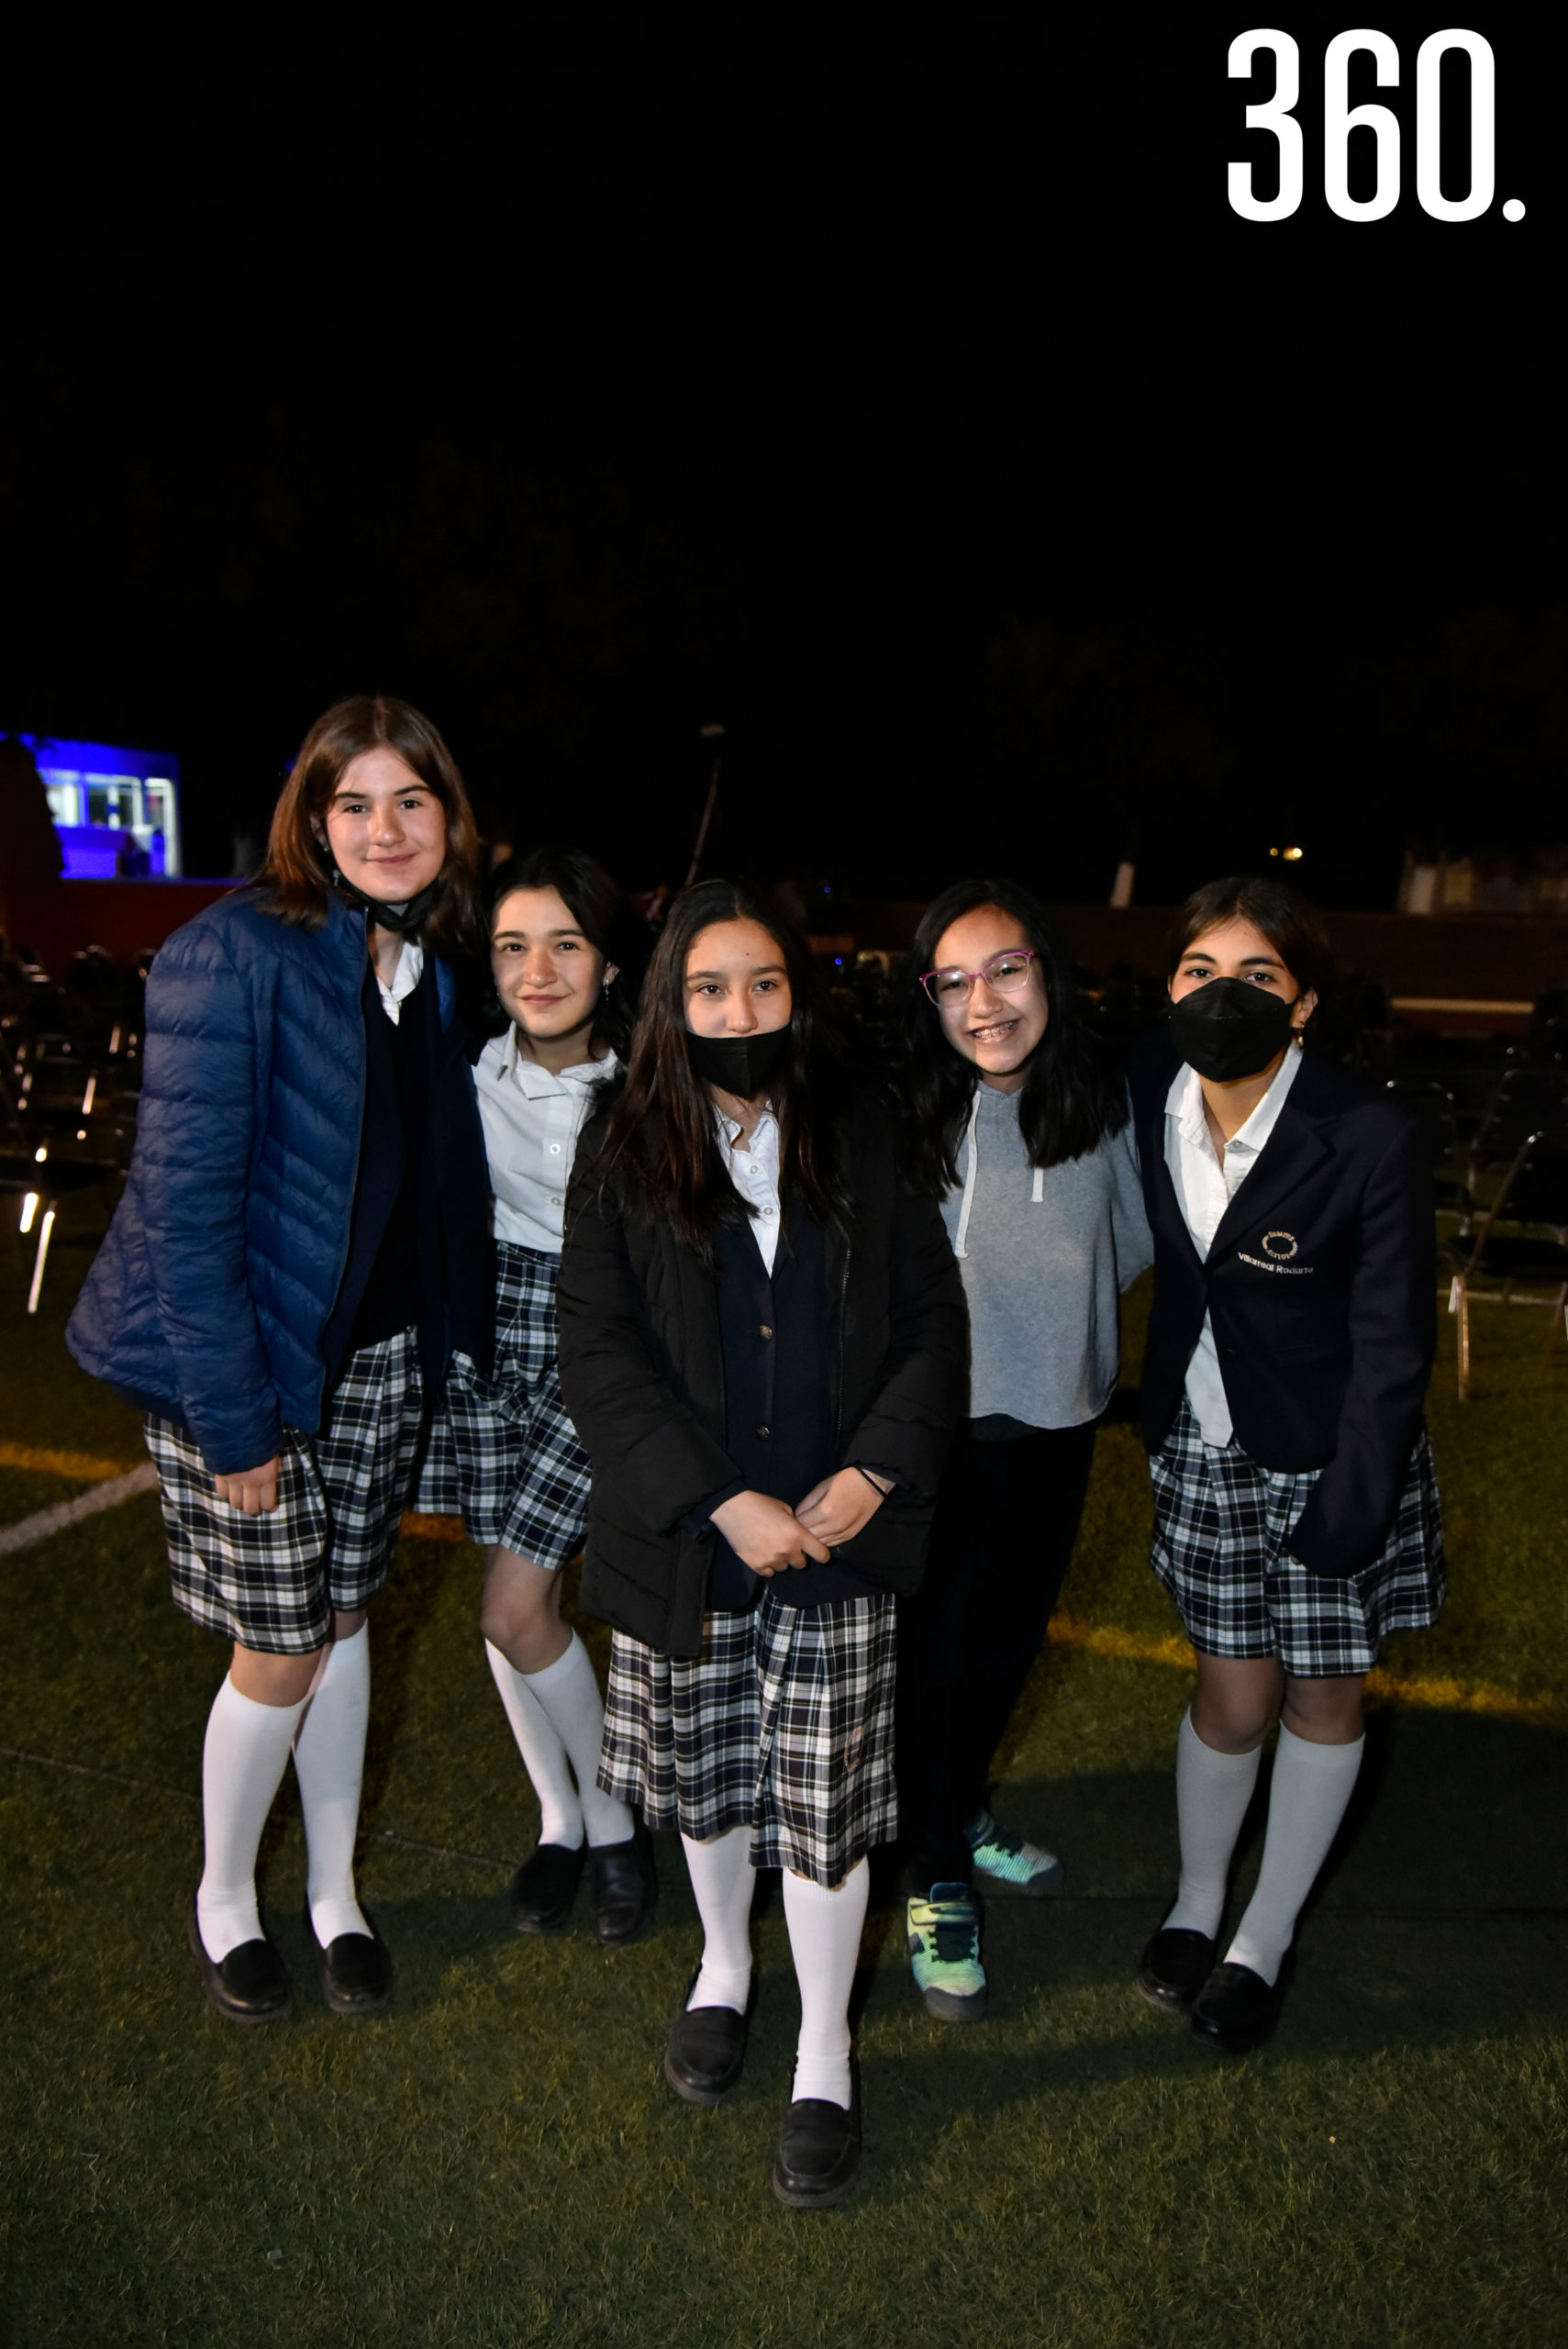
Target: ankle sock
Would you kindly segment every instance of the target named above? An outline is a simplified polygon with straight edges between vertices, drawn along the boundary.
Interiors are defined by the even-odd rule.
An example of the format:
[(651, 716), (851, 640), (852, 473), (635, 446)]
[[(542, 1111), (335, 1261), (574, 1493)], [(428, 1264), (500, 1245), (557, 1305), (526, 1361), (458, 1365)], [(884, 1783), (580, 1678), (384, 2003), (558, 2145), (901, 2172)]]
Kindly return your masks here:
[(1362, 1763), (1365, 1737), (1348, 1744), (1325, 1744), (1301, 1739), (1281, 1724), (1274, 1762), (1263, 1854), (1257, 1886), (1226, 1954), (1226, 1961), (1245, 1965), (1270, 1984), (1275, 1982), (1302, 1907), (1318, 1874), (1349, 1802)]
[(1187, 1929), (1212, 1937), (1218, 1933), (1224, 1911), (1229, 1865), (1260, 1768), (1261, 1748), (1240, 1754), (1223, 1753), (1205, 1744), (1193, 1727), (1190, 1710), (1183, 1716), (1177, 1741), (1176, 1784), (1181, 1872), (1175, 1904), (1164, 1921), (1167, 1929)]
[(217, 1963), (245, 1942), (262, 1937), (253, 1872), (261, 1836), (288, 1761), (291, 1742), (306, 1701), (277, 1708), (245, 1697), (226, 1676), (209, 1713), (203, 1754), (204, 1871), (197, 1895), (198, 1927), (208, 1957)]
[(827, 1888), (786, 1870), (783, 1877), (784, 1903), (802, 2009), (792, 2099), (818, 2099), (849, 2109), (851, 2101), (851, 2036), (848, 2013), (869, 1894), (869, 1863), (863, 1857), (837, 1887)]
[(521, 1675), (558, 1736), (574, 1774), (584, 1825), (590, 1847), (621, 1843), (632, 1837), (636, 1822), (628, 1806), (599, 1789), (596, 1777), (604, 1734), (605, 1709), (591, 1659), (579, 1635), (573, 1631), (565, 1653), (541, 1671)]
[(484, 1653), (527, 1772), (540, 1806), (540, 1842), (574, 1850), (584, 1842), (584, 1815), (562, 1741), (530, 1686), (530, 1676), (518, 1672), (501, 1651), (486, 1640)]
[(687, 2009), (704, 2006), (728, 2006), (742, 2015), (747, 2008), (752, 1966), (749, 1921), (757, 1878), (750, 1859), (751, 1828), (739, 1826), (716, 1838), (701, 1842), (681, 1835), (705, 1937), (701, 1967), (687, 2001)]
[(371, 1930), (355, 1896), (354, 1860), (371, 1689), (368, 1625), (330, 1643), (294, 1736), (294, 1756), (300, 1790), (308, 1857), (308, 1898), (314, 1931), (323, 1949), (342, 1934), (368, 1934)]

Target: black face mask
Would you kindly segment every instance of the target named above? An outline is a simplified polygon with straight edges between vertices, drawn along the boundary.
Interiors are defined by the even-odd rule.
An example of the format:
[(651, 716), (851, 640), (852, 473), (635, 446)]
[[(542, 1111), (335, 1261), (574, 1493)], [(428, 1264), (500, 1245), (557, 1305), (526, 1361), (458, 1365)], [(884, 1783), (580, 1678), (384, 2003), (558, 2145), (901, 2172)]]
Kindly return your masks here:
[(437, 897), (440, 885), (439, 879), (406, 901), (390, 902), (375, 899), (357, 888), (339, 873), (335, 884), (338, 893), (366, 912), (374, 926), (406, 936), (416, 935)]
[(1171, 1006), (1168, 1018), (1173, 1041), (1183, 1059), (1201, 1075), (1214, 1082), (1232, 1082), (1258, 1074), (1291, 1043), (1296, 1034), (1290, 1017), (1295, 1007), (1271, 991), (1241, 979), (1223, 977), (1203, 984)]
[(742, 1100), (753, 1100), (783, 1065), (789, 1048), (791, 1030), (788, 1026), (743, 1037), (706, 1037), (689, 1031), (687, 1040), (693, 1068), (702, 1079)]

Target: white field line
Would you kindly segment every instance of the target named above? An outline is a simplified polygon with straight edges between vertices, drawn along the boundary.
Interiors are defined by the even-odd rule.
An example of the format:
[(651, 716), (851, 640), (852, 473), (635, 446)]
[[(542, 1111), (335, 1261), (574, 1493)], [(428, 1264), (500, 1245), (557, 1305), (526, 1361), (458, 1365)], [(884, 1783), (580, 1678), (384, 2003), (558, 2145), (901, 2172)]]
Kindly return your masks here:
[(13, 1524), (0, 1528), (0, 1555), (11, 1554), (60, 1532), (66, 1528), (139, 1494), (157, 1489), (157, 1471), (150, 1461), (100, 1484), (72, 1499), (51, 1506)]

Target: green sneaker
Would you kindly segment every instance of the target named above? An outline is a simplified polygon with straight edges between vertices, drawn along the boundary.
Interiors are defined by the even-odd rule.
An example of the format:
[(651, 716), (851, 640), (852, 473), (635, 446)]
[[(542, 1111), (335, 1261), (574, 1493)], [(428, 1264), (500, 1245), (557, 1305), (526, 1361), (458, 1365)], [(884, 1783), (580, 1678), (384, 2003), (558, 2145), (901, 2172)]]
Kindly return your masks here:
[(988, 1810), (981, 1812), (963, 1829), (975, 1869), (1010, 1891), (1032, 1897), (1043, 1897), (1062, 1890), (1064, 1873), (1061, 1861), (1049, 1852), (1003, 1830)]
[(976, 2021), (984, 2018), (986, 2001), (986, 1981), (979, 1953), (979, 1916), (970, 1888), (957, 1882), (932, 1885), (929, 1898), (910, 1897), (906, 1903), (906, 1944), (916, 1984), (929, 2012), (943, 2021)]

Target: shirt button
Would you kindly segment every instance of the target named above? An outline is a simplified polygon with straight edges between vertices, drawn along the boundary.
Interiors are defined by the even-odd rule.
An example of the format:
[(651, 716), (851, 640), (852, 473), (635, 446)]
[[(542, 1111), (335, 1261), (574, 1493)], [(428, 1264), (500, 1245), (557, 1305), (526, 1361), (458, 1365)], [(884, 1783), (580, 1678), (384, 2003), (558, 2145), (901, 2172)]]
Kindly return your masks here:
[(758, 1438), (766, 1441), (771, 1440), (772, 1434), (772, 1429), (765, 1425), (758, 1426), (755, 1431)]
[(759, 1326), (758, 1335), (764, 1341), (771, 1340), (773, 1334), (773, 1328), (769, 1325), (763, 1324)]
[(764, 1206), (762, 1211), (764, 1219), (772, 1219), (775, 1211), (772, 1206)]
[(562, 1203), (562, 1198), (559, 1196), (550, 1196), (550, 1204), (553, 1207), (560, 1207)]
[(550, 1145), (550, 1154), (560, 1154), (562, 1146), (558, 1144)]

